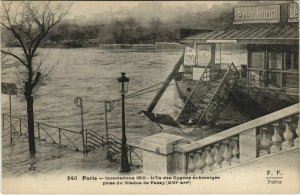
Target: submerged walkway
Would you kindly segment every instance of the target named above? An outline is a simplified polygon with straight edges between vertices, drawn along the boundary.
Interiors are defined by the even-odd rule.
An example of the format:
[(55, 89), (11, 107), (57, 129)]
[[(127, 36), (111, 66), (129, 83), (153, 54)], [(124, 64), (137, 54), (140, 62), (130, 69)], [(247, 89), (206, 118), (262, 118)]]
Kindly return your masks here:
[[(36, 141), (36, 145), (37, 153), (35, 158), (31, 158), (28, 151), (28, 142), (27, 137), (21, 135), (19, 136), (15, 136), (14, 138), (16, 145), (11, 148), (8, 144), (10, 142), (3, 137), (2, 138), (3, 142), (2, 153), (2, 167), (3, 177), (9, 176), (32, 175), (37, 175), (46, 173), (49, 174), (63, 174), (69, 172), (76, 171), (88, 172), (90, 171), (103, 174), (107, 173), (115, 175), (121, 174), (118, 171), (119, 164), (117, 161), (111, 162), (106, 159), (106, 154), (105, 150), (100, 149), (93, 152), (89, 152), (87, 156), (83, 156), (82, 152), (77, 152), (65, 147), (55, 144), (51, 144), (43, 142)], [(139, 168), (132, 166), (132, 170), (129, 174), (136, 174), (142, 172), (142, 168)]]

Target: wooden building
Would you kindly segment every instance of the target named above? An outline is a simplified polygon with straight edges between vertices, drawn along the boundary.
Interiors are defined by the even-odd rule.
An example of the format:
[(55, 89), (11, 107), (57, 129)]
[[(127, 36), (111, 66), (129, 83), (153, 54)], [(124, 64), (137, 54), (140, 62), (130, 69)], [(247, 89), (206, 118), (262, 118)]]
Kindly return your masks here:
[[(262, 5), (234, 8), (233, 12), (234, 16), (234, 21), (227, 29), (201, 33), (181, 39), (181, 43), (185, 45), (183, 66), (175, 77), (178, 95), (186, 102), (176, 121), (183, 124), (199, 125), (201, 122), (208, 123), (218, 119), (224, 110), (226, 102), (230, 102), (239, 112), (244, 112), (251, 119), (273, 112), (299, 102), (299, 36), (298, 3), (293, 3)], [(233, 48), (243, 49), (246, 55), (242, 65), (234, 63), (236, 58), (240, 58), (239, 54), (232, 55), (236, 50)], [(236, 78), (230, 77), (226, 78), (226, 69), (231, 69), (234, 73)], [(234, 57), (223, 62), (223, 53), (227, 53)], [(230, 48), (229, 50), (223, 49), (225, 46)], [(227, 84), (234, 82), (231, 86)]]

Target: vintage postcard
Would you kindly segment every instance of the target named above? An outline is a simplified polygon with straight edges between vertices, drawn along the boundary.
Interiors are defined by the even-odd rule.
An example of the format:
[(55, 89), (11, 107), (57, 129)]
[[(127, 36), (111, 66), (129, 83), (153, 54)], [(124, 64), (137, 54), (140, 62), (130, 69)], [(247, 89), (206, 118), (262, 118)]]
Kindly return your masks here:
[(1, 34), (1, 108), (2, 194), (221, 194), (300, 194), (299, 170), (300, 166), (299, 69), (299, 1), (2, 1), (0, 14)]

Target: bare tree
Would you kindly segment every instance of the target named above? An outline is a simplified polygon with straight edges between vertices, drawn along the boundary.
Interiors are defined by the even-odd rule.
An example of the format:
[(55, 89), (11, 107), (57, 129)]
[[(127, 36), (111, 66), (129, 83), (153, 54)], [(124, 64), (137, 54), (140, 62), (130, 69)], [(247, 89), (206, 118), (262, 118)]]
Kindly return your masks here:
[(59, 4), (51, 2), (46, 2), (44, 1), (38, 2), (23, 1), (14, 3), (10, 2), (2, 2), (1, 18), (0, 22), (2, 26), (10, 32), (20, 47), (22, 52), (14, 52), (10, 49), (1, 49), (2, 55), (6, 57), (9, 56), (18, 62), (17, 70), (19, 74), (19, 77), (22, 81), (22, 87), (27, 106), (28, 128), (29, 150), (31, 155), (35, 155), (36, 151), (34, 133), (34, 115), (33, 104), (34, 100), (33, 93), (41, 83), (43, 83), (49, 74), (51, 68), (42, 67), (44, 59), (37, 61), (36, 58), (38, 49), (48, 33), (53, 27), (61, 21), (68, 12), (70, 7), (66, 8)]

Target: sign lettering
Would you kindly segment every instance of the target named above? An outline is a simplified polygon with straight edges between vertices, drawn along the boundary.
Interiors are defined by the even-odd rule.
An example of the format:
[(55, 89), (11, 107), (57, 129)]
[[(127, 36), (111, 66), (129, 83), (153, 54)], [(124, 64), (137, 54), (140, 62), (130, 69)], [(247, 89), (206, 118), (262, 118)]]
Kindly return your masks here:
[(249, 23), (275, 23), (279, 22), (280, 16), (280, 5), (263, 5), (265, 6), (245, 7), (240, 7), (234, 8), (234, 23), (236, 24)]
[(297, 22), (299, 21), (298, 17), (299, 7), (298, 9), (298, 4), (296, 3), (291, 3), (293, 4), (289, 4), (288, 7), (288, 22)]

